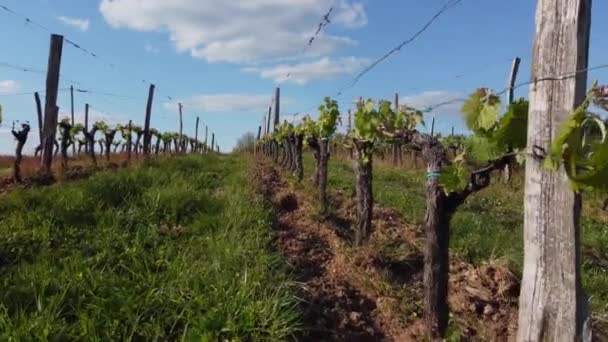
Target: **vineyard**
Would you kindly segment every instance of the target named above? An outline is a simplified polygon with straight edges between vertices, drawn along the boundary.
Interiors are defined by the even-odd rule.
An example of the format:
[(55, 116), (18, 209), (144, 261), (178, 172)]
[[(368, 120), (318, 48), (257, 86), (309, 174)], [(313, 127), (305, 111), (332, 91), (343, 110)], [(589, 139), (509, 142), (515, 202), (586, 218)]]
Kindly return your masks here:
[[(319, 97), (311, 109), (293, 114), (284, 109), (294, 104), (292, 88), (276, 86), (269, 107), (266, 99), (230, 94), (192, 96), (186, 102), (137, 77), (136, 84), (146, 84), (147, 98), (96, 90), (80, 85), (63, 88), (64, 67), (72, 62), (64, 46), (123, 74), (131, 73), (69, 37), (51, 33), (46, 71), (0, 62), (0, 67), (47, 77), (44, 91), (11, 93), (12, 82), (0, 83), (0, 95), (31, 97), (32, 116), (16, 116), (15, 101), (0, 109), (0, 133), (10, 133), (10, 155), (0, 155), (0, 341), (563, 341), (608, 341), (608, 87), (606, 79), (588, 79), (591, 70), (608, 69), (608, 65), (589, 66), (591, 1), (538, 0), (530, 81), (516, 82), (522, 58), (513, 57), (506, 89), (481, 84), (458, 97), (429, 104), (396, 93), (390, 101), (374, 93), (348, 102), (339, 99), (367, 74), (417, 39), (442, 15), (460, 5), (463, 0), (448, 0), (421, 29), (376, 60), (367, 60), (348, 85), (332, 96)], [(364, 5), (343, 0), (329, 8), (296, 58), (309, 58), (308, 51), (325, 43), (324, 31), (331, 24), (353, 29)], [(243, 74), (259, 73), (261, 78), (286, 71), (280, 80), (306, 85), (301, 70), (280, 64), (277, 70), (265, 69), (279, 47), (271, 47), (262, 58), (240, 61)], [(94, 111), (89, 96), (135, 102), (142, 115), (116, 116)], [(208, 128), (219, 121), (204, 112), (232, 112), (225, 108), (249, 108), (248, 101), (265, 112), (260, 124), (232, 117), (217, 131)], [(169, 37), (179, 50), (190, 50), (193, 57), (233, 63), (247, 53), (222, 60), (219, 52), (188, 45), (176, 31)], [(438, 109), (450, 105), (466, 133), (447, 130)], [(0, 4), (0, 11), (48, 34), (51, 30), (26, 15)], [(247, 126), (230, 153), (220, 148), (244, 121)], [(56, 19), (86, 32), (91, 23), (60, 16)], [(127, 2), (102, 0), (99, 9), (103, 16)], [(135, 30), (162, 30), (142, 18)], [(69, 110), (60, 112), (61, 94), (69, 92)], [(114, 30), (124, 25), (122, 15), (107, 21)], [(312, 65), (318, 78), (328, 60)], [(529, 87), (527, 96), (516, 97), (515, 89)], [(81, 118), (74, 103), (84, 98)], [(174, 118), (157, 113), (176, 109)], [(146, 44), (148, 53), (161, 53)], [(186, 121), (184, 115), (201, 111)], [(128, 12), (140, 5), (133, 1)]]

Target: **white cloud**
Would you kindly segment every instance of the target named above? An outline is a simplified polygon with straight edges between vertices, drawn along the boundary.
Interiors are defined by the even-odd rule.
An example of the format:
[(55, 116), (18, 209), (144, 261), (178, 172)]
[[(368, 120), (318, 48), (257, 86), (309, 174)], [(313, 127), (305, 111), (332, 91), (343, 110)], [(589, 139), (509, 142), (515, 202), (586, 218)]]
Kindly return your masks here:
[(72, 18), (64, 16), (58, 16), (57, 19), (63, 23), (70, 26), (74, 27), (84, 32), (89, 30), (90, 25), (90, 20), (88, 19)]
[[(238, 94), (216, 94), (214, 95), (198, 95), (180, 102), (184, 103), (184, 111), (193, 110), (204, 112), (242, 112), (267, 110), (269, 104), (269, 96), (266, 94), (260, 95)], [(164, 108), (171, 110), (177, 110), (178, 106), (176, 102), (168, 102), (164, 104)], [(281, 102), (285, 103), (284, 98)]]
[(306, 62), (290, 65), (285, 64), (269, 67), (248, 67), (243, 70), (247, 72), (251, 72), (259, 74), (262, 78), (271, 79), (280, 83), (286, 83), (290, 82), (303, 85), (313, 80), (327, 80), (336, 78), (342, 76), (354, 74), (371, 61), (366, 58), (349, 57), (334, 59), (326, 57), (314, 62)]
[(438, 113), (459, 113), (462, 106), (462, 101), (460, 101), (463, 97), (463, 93), (437, 90), (435, 91), (427, 91), (413, 95), (404, 97), (400, 99), (400, 104), (405, 104), (418, 109), (423, 110), (429, 107), (435, 106), (439, 104), (443, 104), (434, 111)]
[(2, 80), (4, 81), (0, 81), (0, 94), (10, 94), (16, 92), (19, 88), (19, 86), (17, 82), (13, 80)]
[[(322, 17), (330, 6), (335, 6), (330, 19), (333, 23), (328, 27), (356, 28), (366, 25), (367, 19), (363, 5), (357, 0), (219, 0), (101, 0), (100, 12), (108, 23), (115, 28), (128, 28), (143, 31), (169, 32), (171, 40), (179, 51), (189, 51), (192, 56), (214, 62), (220, 61), (239, 63), (250, 63), (288, 58), (299, 55), (310, 38), (315, 32)], [(328, 35), (324, 30), (305, 53), (309, 56), (323, 56), (331, 53), (341, 46), (356, 44), (353, 40), (345, 36)]]

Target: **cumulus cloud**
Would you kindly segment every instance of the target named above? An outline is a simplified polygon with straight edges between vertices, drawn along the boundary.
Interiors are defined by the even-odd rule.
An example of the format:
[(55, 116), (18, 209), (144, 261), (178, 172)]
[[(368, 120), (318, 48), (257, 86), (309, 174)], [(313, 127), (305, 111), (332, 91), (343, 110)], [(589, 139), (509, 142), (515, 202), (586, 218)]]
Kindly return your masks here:
[(0, 82), (0, 94), (10, 94), (16, 92), (19, 88), (19, 86), (17, 82), (13, 80), (3, 80), (1, 81)]
[(423, 110), (429, 107), (438, 105), (439, 104), (443, 104), (435, 110), (439, 113), (459, 113), (462, 105), (463, 94), (458, 92), (436, 90), (434, 91), (427, 91), (401, 98), (399, 103), (405, 104), (418, 109)]
[[(194, 110), (204, 112), (241, 112), (266, 110), (269, 105), (269, 96), (266, 94), (260, 95), (238, 94), (215, 94), (213, 95), (197, 95), (183, 101), (185, 110)], [(176, 110), (178, 107), (176, 102), (168, 102), (164, 104), (166, 109), (172, 110)]]
[(271, 79), (280, 83), (286, 83), (290, 82), (303, 85), (313, 80), (327, 80), (336, 78), (342, 76), (353, 74), (361, 69), (371, 61), (366, 58), (351, 57), (334, 59), (326, 57), (313, 62), (305, 62), (291, 65), (285, 64), (267, 67), (249, 67), (244, 69), (244, 71), (259, 74), (262, 78)]
[[(335, 7), (331, 17), (332, 25), (343, 28), (357, 28), (367, 24), (367, 17), (362, 3), (356, 0), (233, 0), (229, 1), (221, 0), (101, 0), (100, 13), (110, 25), (116, 28), (128, 28), (141, 31), (169, 32), (171, 40), (179, 52), (189, 51), (193, 57), (202, 58), (212, 62), (251, 63), (289, 58), (300, 54), (304, 46), (317, 28), (319, 22), (330, 6)], [(345, 36), (330, 35), (322, 32), (305, 54), (309, 56), (323, 56), (331, 53), (341, 46), (356, 44), (353, 40)]]
[(69, 26), (75, 27), (76, 28), (84, 32), (88, 30), (90, 26), (90, 20), (88, 19), (73, 18), (64, 16), (58, 16), (57, 19), (61, 22)]

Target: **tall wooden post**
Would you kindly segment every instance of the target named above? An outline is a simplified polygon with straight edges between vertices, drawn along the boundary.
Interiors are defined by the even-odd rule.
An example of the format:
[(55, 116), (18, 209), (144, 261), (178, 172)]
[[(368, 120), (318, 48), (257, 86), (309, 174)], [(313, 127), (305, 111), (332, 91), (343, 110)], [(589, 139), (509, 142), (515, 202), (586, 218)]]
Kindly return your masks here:
[(205, 126), (205, 136), (204, 141), (205, 149), (205, 153), (208, 149), (208, 145), (207, 147), (208, 139), (208, 126)]
[(129, 137), (127, 141), (127, 160), (130, 161), (131, 161), (132, 153), (132, 120), (129, 120), (128, 129), (128, 135)]
[(143, 151), (145, 157), (149, 156), (151, 148), (151, 142), (152, 138), (150, 132), (150, 127), (151, 115), (155, 86), (154, 84), (150, 84), (149, 88), (149, 92), (147, 101), (145, 121), (144, 132)]
[[(507, 104), (509, 105), (514, 102), (514, 89), (518, 71), (519, 67), (521, 61), (519, 57), (515, 57), (512, 63), (511, 69), (507, 85), (508, 90), (507, 97)], [(505, 165), (502, 171), (503, 173), (503, 182), (508, 184), (511, 180), (513, 163), (515, 158), (513, 158), (510, 162)], [(506, 152), (508, 153), (512, 153), (512, 149), (510, 146)]]
[(454, 136), (454, 126), (452, 126), (451, 129), (451, 136)]
[(44, 128), (43, 133), (44, 139), (42, 148), (41, 169), (42, 174), (50, 175), (52, 162), (54, 145), (55, 141), (56, 129), (58, 122), (58, 113), (57, 100), (60, 71), (63, 43), (63, 36), (52, 34), (50, 42), (50, 49), (47, 72), (46, 85), (46, 96), (44, 120)]
[(508, 94), (507, 103), (510, 104), (514, 101), (514, 89), (517, 76), (521, 60), (519, 57), (515, 57), (512, 63), (512, 65), (511, 70), (508, 82), (508, 90), (509, 88)]
[(212, 132), (211, 148), (212, 153), (214, 150), (215, 138), (215, 134), (213, 133)]
[[(196, 121), (195, 134), (195, 141), (197, 145), (198, 143), (198, 137), (199, 123), (200, 119), (197, 115)], [(199, 147), (195, 147), (195, 149), (197, 148)]]
[(272, 113), (272, 107), (269, 107), (268, 111), (267, 120), (267, 124), (266, 133), (267, 135), (270, 134), (270, 128)]
[(399, 94), (397, 93), (395, 93), (395, 112), (398, 112), (399, 108)]
[[(70, 88), (71, 108), (71, 124), (73, 128), (75, 124), (74, 113), (74, 91), (73, 84)], [(76, 145), (74, 142), (72, 145), (72, 153), (74, 157), (76, 154)]]
[(177, 153), (179, 153), (183, 152), (183, 121), (182, 110), (183, 106), (181, 102), (179, 104), (178, 102), (179, 114), (179, 136), (180, 134), (179, 140), (179, 144)]
[(42, 149), (43, 139), (43, 118), (41, 102), (40, 97), (38, 92), (35, 92), (34, 97), (35, 95), (35, 100), (37, 113), (38, 123), (39, 138), (40, 146)]
[(434, 135), (435, 121), (435, 117), (433, 117), (432, 122), (430, 134), (432, 138)]
[[(586, 301), (581, 284), (580, 227), (581, 196), (573, 191), (565, 170), (552, 171), (544, 167), (544, 159), (527, 152), (526, 157), (524, 216), (524, 265), (519, 304), (518, 341), (591, 341), (590, 325), (585, 306)], [(530, 101), (527, 138), (528, 149), (549, 151), (557, 134), (574, 109), (584, 100), (586, 94), (587, 74), (588, 60), (591, 12), (591, 0), (538, 0), (536, 14), (536, 34), (533, 51), (532, 78), (535, 82), (530, 86)], [(578, 70), (575, 76), (555, 79), (556, 76), (571, 74)]]
[[(89, 117), (89, 103), (85, 104), (85, 118), (84, 128), (88, 133), (89, 127), (88, 121)], [(85, 145), (85, 153), (88, 153), (89, 147), (87, 142)]]
[(262, 126), (258, 126), (258, 130), (257, 139), (255, 140), (259, 141), (261, 138), (261, 134)]
[(278, 86), (275, 91), (275, 98), (274, 117), (274, 129), (276, 130), (280, 123), (280, 89)]

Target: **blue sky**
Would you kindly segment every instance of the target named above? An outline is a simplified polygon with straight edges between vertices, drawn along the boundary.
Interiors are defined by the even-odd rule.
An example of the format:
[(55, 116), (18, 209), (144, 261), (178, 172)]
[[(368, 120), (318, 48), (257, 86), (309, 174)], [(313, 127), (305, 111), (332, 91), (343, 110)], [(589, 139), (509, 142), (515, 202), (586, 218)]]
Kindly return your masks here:
[[(75, 100), (77, 118), (82, 118), (85, 102), (91, 105), (93, 118), (115, 123), (143, 122), (148, 82), (156, 83), (157, 88), (151, 125), (162, 130), (178, 131), (177, 100), (184, 102), (184, 132), (193, 136), (196, 116), (216, 134), (223, 151), (229, 150), (243, 133), (256, 130), (269, 106), (275, 86), (280, 86), (282, 95), (281, 111), (284, 118), (292, 118), (294, 113), (313, 112), (324, 96), (333, 96), (352, 81), (353, 77), (370, 62), (413, 34), (444, 4), (443, 0), (162, 0), (0, 0), (0, 4), (8, 7), (100, 56), (100, 61), (65, 43), (62, 65), (61, 86), (125, 95), (129, 98), (77, 93)], [(420, 107), (464, 96), (482, 85), (501, 91), (505, 86), (512, 58), (516, 56), (523, 58), (518, 81), (527, 81), (530, 77), (531, 51), (534, 28), (535, 0), (463, 0), (461, 4), (448, 11), (414, 42), (375, 68), (338, 98), (344, 114), (358, 96), (392, 100), (396, 92), (400, 94), (401, 102)], [(25, 22), (22, 18), (0, 10), (0, 39), (3, 43), (0, 62), (45, 71), (48, 57), (49, 33)], [(45, 75), (23, 72), (0, 66), (0, 103), (3, 107), (4, 121), (0, 129), (0, 153), (12, 153), (14, 145), (8, 131), (13, 120), (36, 121), (33, 95), (15, 95), (44, 90)], [(594, 1), (590, 65), (608, 64), (608, 45), (600, 35), (608, 33), (608, 22), (599, 19), (608, 11), (608, 2)], [(435, 115), (438, 131), (447, 132), (454, 126), (457, 132), (465, 132), (459, 113), (459, 103), (440, 108), (427, 116), (427, 122)], [(302, 51), (330, 6), (334, 7), (330, 23), (309, 49)], [(62, 91), (59, 98), (60, 114), (69, 113), (69, 92)], [(608, 71), (604, 69), (589, 73), (589, 80), (607, 81)], [(26, 150), (30, 151), (39, 141), (31, 134)], [(528, 87), (521, 87), (515, 95), (527, 97)], [(283, 78), (290, 71), (291, 78)]]

